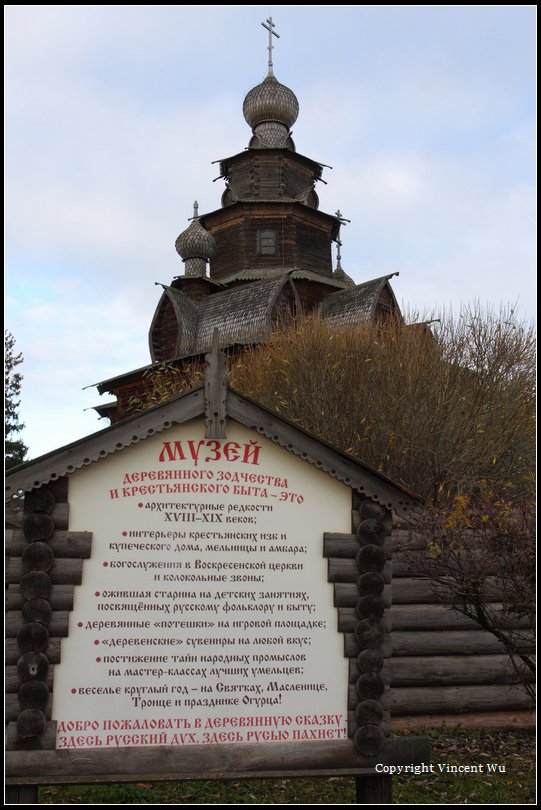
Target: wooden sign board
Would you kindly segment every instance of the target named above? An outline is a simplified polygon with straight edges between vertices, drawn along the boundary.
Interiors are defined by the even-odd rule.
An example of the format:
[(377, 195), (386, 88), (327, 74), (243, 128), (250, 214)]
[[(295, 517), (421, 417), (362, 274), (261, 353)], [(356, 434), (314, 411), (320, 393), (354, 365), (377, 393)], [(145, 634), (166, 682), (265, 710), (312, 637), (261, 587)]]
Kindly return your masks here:
[(7, 493), (26, 491), (24, 512), (8, 534), (7, 745), (7, 778), (11, 785), (230, 776), (373, 773), (376, 763), (414, 762), (429, 756), (425, 743), (415, 738), (391, 739), (385, 657), (391, 653), (388, 611), (390, 604), (391, 508), (405, 512), (417, 506), (416, 498), (369, 469), (232, 392), (216, 378), (217, 394), (201, 389), (19, 468), (10, 476)]

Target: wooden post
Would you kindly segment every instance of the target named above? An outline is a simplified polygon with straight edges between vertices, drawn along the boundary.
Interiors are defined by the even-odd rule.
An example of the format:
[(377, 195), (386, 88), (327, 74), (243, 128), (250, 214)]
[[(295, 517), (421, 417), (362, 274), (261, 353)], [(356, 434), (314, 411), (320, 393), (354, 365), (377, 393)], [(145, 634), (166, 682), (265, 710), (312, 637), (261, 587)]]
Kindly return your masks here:
[(5, 804), (38, 804), (38, 787), (34, 785), (6, 785), (5, 800)]
[(374, 775), (356, 777), (356, 796), (355, 803), (364, 804), (392, 804), (392, 776), (388, 775), (378, 774)]

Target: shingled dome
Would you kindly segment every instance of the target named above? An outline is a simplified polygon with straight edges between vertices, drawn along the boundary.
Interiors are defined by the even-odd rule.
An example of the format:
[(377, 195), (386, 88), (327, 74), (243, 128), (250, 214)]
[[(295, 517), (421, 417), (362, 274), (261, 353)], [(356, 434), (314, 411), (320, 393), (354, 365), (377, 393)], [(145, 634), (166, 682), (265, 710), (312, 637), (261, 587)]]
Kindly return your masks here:
[(253, 128), (261, 123), (269, 121), (283, 123), (288, 129), (296, 122), (299, 112), (299, 104), (294, 92), (281, 83), (272, 75), (268, 75), (263, 82), (251, 89), (246, 96), (243, 103), (243, 113), (246, 121)]
[(194, 258), (210, 259), (213, 256), (215, 248), (215, 239), (209, 232), (204, 229), (200, 223), (198, 218), (194, 218), (189, 227), (178, 236), (174, 246), (183, 260)]

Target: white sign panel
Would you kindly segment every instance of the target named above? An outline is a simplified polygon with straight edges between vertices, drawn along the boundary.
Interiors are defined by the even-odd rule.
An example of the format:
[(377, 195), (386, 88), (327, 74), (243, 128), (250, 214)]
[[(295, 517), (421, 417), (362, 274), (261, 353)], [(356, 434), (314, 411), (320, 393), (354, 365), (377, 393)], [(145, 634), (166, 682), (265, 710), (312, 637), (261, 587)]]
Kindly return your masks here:
[(57, 749), (158, 746), (345, 739), (347, 735), (347, 668), (323, 552), (323, 532), (350, 532), (351, 496), (349, 488), (270, 441), (230, 421), (227, 440), (204, 440), (204, 421), (198, 419), (165, 431), (69, 476), (70, 526), (75, 530), (93, 532), (91, 559), (84, 561), (82, 585), (77, 587), (68, 638), (62, 641), (61, 663), (55, 667), (53, 717), (57, 722)]

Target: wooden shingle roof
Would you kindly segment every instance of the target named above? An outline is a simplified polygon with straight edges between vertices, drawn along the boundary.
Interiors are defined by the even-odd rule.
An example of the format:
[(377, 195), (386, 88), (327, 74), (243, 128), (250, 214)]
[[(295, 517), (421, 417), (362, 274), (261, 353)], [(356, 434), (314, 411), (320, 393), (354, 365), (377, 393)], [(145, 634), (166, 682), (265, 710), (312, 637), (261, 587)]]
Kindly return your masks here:
[(401, 313), (396, 299), (388, 282), (397, 272), (389, 275), (377, 278), (359, 285), (351, 286), (330, 295), (321, 303), (321, 312), (324, 318), (333, 321), (343, 323), (357, 323), (374, 320), (377, 306), (384, 288), (388, 290), (397, 312)]

